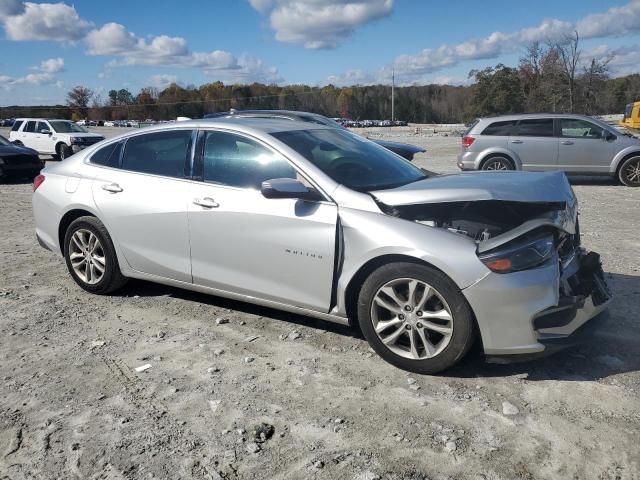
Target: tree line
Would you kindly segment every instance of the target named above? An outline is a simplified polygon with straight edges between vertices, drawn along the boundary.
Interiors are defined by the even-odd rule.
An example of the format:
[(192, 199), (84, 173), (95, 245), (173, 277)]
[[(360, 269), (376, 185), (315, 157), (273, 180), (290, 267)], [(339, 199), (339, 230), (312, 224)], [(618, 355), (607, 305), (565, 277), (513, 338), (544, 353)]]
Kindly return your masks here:
[[(640, 99), (640, 75), (636, 74), (611, 79), (609, 65), (613, 57), (587, 58), (581, 48), (579, 35), (575, 34), (554, 43), (531, 43), (522, 53), (517, 67), (509, 67), (502, 64), (468, 73), (472, 84), (467, 86), (423, 85), (395, 87), (395, 119), (418, 123), (465, 123), (482, 116), (530, 112), (569, 112), (590, 114), (622, 113), (626, 104)], [(199, 118), (206, 114), (234, 109), (281, 109), (310, 111), (328, 116), (355, 119), (391, 119), (391, 85), (381, 85), (341, 87), (330, 85), (321, 87), (304, 85), (267, 85), (259, 83), (226, 85), (218, 81), (198, 86), (181, 86), (174, 83), (162, 89), (147, 86), (135, 94), (126, 89), (112, 90), (104, 98), (84, 86), (77, 86), (68, 93), (67, 104), (48, 107), (0, 107), (0, 117), (36, 116), (99, 120), (169, 120), (180, 116)]]

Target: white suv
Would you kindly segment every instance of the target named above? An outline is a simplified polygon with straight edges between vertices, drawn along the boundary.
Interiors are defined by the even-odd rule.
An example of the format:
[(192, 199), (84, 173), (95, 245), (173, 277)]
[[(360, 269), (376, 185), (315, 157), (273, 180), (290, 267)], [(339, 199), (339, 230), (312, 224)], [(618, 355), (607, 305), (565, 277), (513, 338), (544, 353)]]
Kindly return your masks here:
[(55, 120), (28, 118), (16, 119), (11, 131), (9, 139), (13, 143), (34, 149), (40, 154), (48, 154), (56, 156), (61, 160), (83, 149), (105, 139), (103, 136), (89, 132), (80, 126), (68, 120)]

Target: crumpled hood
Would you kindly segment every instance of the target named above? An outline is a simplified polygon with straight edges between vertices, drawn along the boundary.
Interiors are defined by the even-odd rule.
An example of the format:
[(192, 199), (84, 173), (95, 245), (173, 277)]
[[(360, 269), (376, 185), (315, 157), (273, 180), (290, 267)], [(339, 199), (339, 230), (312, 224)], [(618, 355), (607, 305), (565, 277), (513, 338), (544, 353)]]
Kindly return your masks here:
[(434, 203), (491, 200), (498, 200), (520, 202), (564, 202), (572, 210), (575, 206), (576, 200), (569, 183), (564, 173), (559, 171), (547, 172), (508, 172), (470, 172), (432, 177), (400, 187), (394, 189), (374, 191), (370, 193), (379, 201), (387, 205), (394, 206)]

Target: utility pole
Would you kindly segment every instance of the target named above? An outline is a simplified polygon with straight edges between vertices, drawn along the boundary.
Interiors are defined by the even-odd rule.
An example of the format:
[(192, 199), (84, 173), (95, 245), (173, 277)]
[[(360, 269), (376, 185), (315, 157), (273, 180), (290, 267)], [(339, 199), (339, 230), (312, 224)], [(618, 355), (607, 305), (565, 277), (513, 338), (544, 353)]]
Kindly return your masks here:
[(391, 117), (392, 122), (395, 121), (395, 114), (394, 107), (395, 107), (394, 103), (395, 99), (394, 100), (395, 94), (394, 96), (395, 84), (395, 71), (396, 70), (392, 69), (392, 82), (391, 103), (391, 107), (392, 113)]

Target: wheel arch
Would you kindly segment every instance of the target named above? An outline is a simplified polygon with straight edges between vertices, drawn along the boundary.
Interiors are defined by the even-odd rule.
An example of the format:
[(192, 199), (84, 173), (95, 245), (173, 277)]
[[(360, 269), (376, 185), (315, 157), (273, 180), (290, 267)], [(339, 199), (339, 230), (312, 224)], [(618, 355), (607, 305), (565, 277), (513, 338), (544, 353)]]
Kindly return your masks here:
[(476, 169), (481, 169), (483, 164), (489, 159), (494, 157), (501, 156), (508, 158), (513, 164), (516, 170), (522, 170), (522, 163), (518, 155), (514, 152), (505, 148), (494, 148), (496, 147), (485, 150), (479, 157), (478, 156)]
[(61, 251), (64, 255), (64, 239), (67, 230), (70, 225), (74, 221), (78, 218), (85, 216), (90, 216), (95, 218), (99, 218), (95, 214), (87, 210), (79, 208), (75, 208), (66, 212), (62, 217), (59, 223), (58, 230), (58, 239)]
[(640, 150), (635, 150), (630, 152), (629, 152), (618, 158), (617, 159), (614, 163), (615, 163), (615, 168), (613, 172), (614, 175), (617, 180), (619, 177), (620, 170), (625, 161), (631, 158), (636, 157), (640, 157)]
[(357, 307), (358, 297), (365, 279), (374, 271), (378, 268), (384, 265), (401, 262), (406, 263), (411, 263), (428, 267), (438, 271), (449, 278), (455, 285), (455, 283), (448, 274), (433, 264), (413, 256), (401, 254), (385, 254), (373, 258), (369, 260), (360, 267), (350, 279), (344, 291), (344, 303), (348, 320), (351, 326), (357, 326)]

